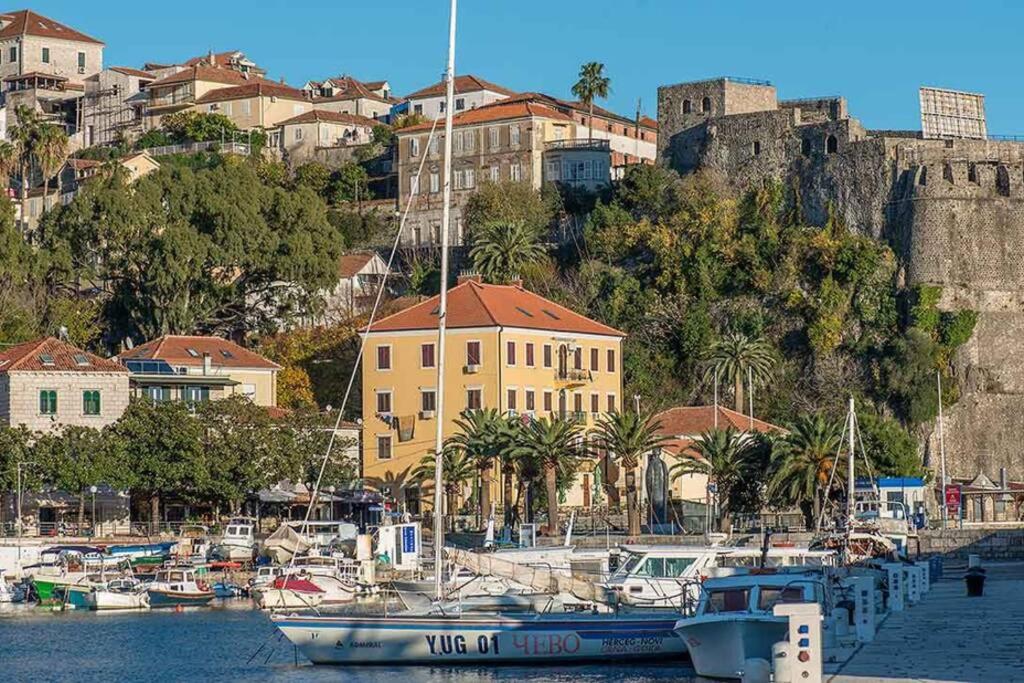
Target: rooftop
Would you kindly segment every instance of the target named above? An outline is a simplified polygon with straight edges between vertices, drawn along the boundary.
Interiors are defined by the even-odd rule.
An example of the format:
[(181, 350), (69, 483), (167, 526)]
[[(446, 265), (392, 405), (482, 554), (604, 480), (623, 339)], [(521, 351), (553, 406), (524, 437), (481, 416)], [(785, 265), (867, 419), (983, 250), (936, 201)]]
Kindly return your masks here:
[(362, 126), (372, 128), (381, 124), (381, 122), (370, 118), (358, 115), (314, 109), (294, 117), (281, 122), (280, 126), (289, 125), (322, 122), (329, 122)]
[[(502, 102), (506, 103), (522, 101), (534, 101), (561, 110), (571, 110), (583, 114), (589, 115), (589, 106), (579, 101), (567, 100), (536, 92), (525, 92), (510, 97)], [(624, 116), (595, 105), (594, 110), (595, 118), (599, 117), (612, 120), (628, 125), (636, 125), (635, 119)], [(641, 126), (657, 130), (657, 122), (650, 117), (642, 116), (640, 120)]]
[[(463, 94), (472, 92), (489, 91), (510, 96), (515, 94), (513, 91), (485, 80), (473, 75), (455, 76), (455, 94)], [(446, 85), (444, 80), (419, 90), (406, 96), (406, 99), (416, 99), (420, 98), (442, 96), (446, 94)]]
[(255, 76), (248, 77), (244, 74), (235, 70), (216, 66), (200, 65), (195, 65), (182, 70), (151, 83), (148, 87), (156, 87), (192, 81), (199, 81), (229, 84), (245, 84), (265, 80)]
[[(453, 126), (476, 124), (504, 120), (534, 117), (540, 117), (569, 122), (574, 121), (571, 117), (550, 107), (530, 101), (523, 101), (511, 102), (501, 101), (464, 112), (453, 117)], [(433, 127), (433, 122), (425, 122), (397, 130), (399, 134), (429, 130)]]
[(165, 335), (120, 354), (121, 361), (136, 360), (162, 360), (178, 365), (202, 367), (204, 355), (208, 354), (214, 367), (252, 368), (261, 369), (280, 369), (279, 365), (227, 339), (211, 336), (189, 336)]
[(343, 255), (339, 261), (339, 277), (343, 279), (347, 279), (352, 277), (358, 273), (377, 256), (375, 252), (357, 252)]
[(156, 77), (151, 73), (147, 71), (123, 66), (111, 66), (110, 70), (126, 75), (152, 80)]
[(250, 79), (247, 83), (243, 78), (243, 84), (209, 91), (196, 100), (197, 104), (265, 96), (285, 98), (306, 101), (310, 100), (302, 91), (287, 85), (261, 79)]
[(46, 337), (3, 349), (0, 353), (0, 373), (15, 371), (38, 372), (127, 372), (121, 365), (113, 361), (99, 357), (53, 337)]
[(383, 102), (389, 101), (372, 91), (383, 86), (387, 81), (378, 81), (370, 83), (364, 83), (346, 74), (321, 81), (310, 81), (309, 85), (320, 87), (329, 82), (342, 92), (338, 94), (328, 97), (316, 98), (322, 101), (339, 101), (357, 98), (371, 99)]
[[(447, 327), (452, 328), (491, 327), (515, 327), (569, 333), (624, 337), (624, 333), (591, 319), (516, 285), (496, 285), (467, 280), (448, 291)], [(408, 330), (429, 330), (438, 328), (438, 295), (375, 322), (370, 332), (375, 333)]]
[[(660, 433), (667, 436), (678, 437), (698, 436), (704, 433), (715, 429), (715, 406), (691, 406), (670, 408), (655, 415), (654, 419), (661, 423)], [(784, 429), (776, 425), (756, 419), (751, 420), (748, 416), (723, 406), (717, 406), (718, 429), (732, 428), (740, 432), (751, 431), (766, 433), (785, 433)]]
[(5, 39), (28, 35), (52, 38), (103, 45), (103, 42), (44, 16), (30, 10), (17, 11), (0, 14), (0, 39)]

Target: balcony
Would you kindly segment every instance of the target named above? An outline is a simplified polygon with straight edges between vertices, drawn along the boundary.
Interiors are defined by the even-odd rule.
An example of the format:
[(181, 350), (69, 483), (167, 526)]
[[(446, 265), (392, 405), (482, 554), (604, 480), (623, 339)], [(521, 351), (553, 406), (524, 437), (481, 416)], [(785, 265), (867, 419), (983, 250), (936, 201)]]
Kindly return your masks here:
[(606, 139), (585, 139), (556, 140), (545, 143), (545, 151), (553, 151), (572, 150), (579, 151), (610, 152), (610, 141)]
[(587, 413), (583, 411), (567, 411), (552, 411), (550, 414), (550, 419), (571, 422), (575, 424), (586, 424), (587, 418)]
[(556, 388), (564, 389), (569, 388), (578, 387), (592, 381), (591, 371), (579, 369), (561, 369), (556, 371), (554, 380)]

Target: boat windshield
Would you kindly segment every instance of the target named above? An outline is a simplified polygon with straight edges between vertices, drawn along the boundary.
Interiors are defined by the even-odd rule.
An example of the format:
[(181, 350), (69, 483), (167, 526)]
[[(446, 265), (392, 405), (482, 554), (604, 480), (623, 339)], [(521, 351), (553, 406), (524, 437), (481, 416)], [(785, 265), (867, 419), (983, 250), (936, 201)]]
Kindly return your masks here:
[(632, 573), (641, 562), (645, 556), (633, 553), (630, 553), (627, 558), (619, 567), (614, 574), (612, 578), (623, 578)]
[(768, 611), (773, 609), (774, 605), (786, 603), (800, 603), (805, 601), (803, 588), (798, 586), (774, 587), (768, 587), (762, 586), (759, 591), (758, 604), (758, 609), (764, 611)]
[(677, 578), (683, 576), (687, 568), (694, 563), (694, 558), (670, 557), (665, 558), (653, 557), (647, 557), (645, 562), (635, 572), (637, 576), (656, 578)]
[(732, 588), (712, 590), (708, 591), (706, 612), (713, 613), (743, 612), (748, 611), (750, 588), (742, 587), (744, 588)]

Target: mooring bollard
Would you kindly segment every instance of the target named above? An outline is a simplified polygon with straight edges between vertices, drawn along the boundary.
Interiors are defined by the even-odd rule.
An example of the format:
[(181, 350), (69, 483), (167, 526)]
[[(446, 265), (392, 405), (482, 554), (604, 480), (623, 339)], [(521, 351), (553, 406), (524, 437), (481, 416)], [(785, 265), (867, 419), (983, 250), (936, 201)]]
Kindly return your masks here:
[(861, 642), (873, 642), (876, 630), (876, 610), (874, 576), (861, 576), (854, 579), (855, 593), (855, 624), (857, 639)]
[(903, 565), (900, 563), (887, 563), (882, 565), (887, 574), (889, 596), (887, 606), (888, 612), (899, 612), (904, 610), (905, 605), (904, 601), (905, 597), (903, 578)]
[[(791, 677), (787, 680), (793, 683), (797, 681), (805, 683), (821, 683), (823, 674), (823, 662), (821, 621), (822, 617), (820, 604), (814, 603), (793, 603), (791, 604), (779, 604), (774, 607), (775, 616), (789, 616), (789, 657), (781, 658), (788, 660), (781, 668)], [(779, 673), (776, 669), (775, 679), (776, 683), (785, 683), (787, 679), (780, 678)]]
[(918, 603), (921, 595), (920, 590), (919, 571), (915, 566), (903, 565), (903, 575), (904, 585), (906, 592), (906, 600), (909, 605), (913, 605)]
[(929, 592), (931, 581), (931, 568), (932, 564), (930, 560), (923, 560), (915, 562), (915, 566), (919, 568), (923, 574), (923, 576), (920, 586), (921, 594)]

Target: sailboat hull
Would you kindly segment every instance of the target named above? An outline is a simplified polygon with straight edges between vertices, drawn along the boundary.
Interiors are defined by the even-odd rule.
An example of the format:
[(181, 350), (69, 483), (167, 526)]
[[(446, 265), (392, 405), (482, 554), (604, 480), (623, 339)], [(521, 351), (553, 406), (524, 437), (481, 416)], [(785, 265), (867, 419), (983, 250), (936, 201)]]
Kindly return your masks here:
[(547, 615), (377, 618), (281, 616), (271, 615), (275, 624), (314, 664), (385, 664), (397, 662), (423, 664), (439, 663), (454, 664), (505, 663), (529, 661), (559, 662), (637, 659), (673, 659), (685, 656), (685, 644), (672, 633), (677, 616), (668, 614), (631, 618), (597, 615), (551, 616)]

